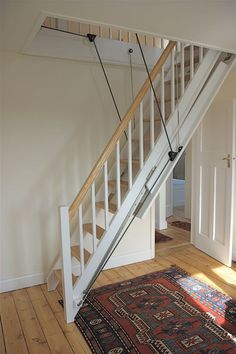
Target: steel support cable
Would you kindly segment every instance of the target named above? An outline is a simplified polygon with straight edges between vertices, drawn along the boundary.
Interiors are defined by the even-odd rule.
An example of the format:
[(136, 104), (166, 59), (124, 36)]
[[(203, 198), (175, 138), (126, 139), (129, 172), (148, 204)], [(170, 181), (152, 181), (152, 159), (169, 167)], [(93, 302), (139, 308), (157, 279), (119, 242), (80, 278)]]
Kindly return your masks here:
[[(44, 25), (40, 27), (43, 28), (53, 30), (64, 33), (72, 34), (77, 36), (89, 39), (89, 41), (93, 43), (99, 60), (101, 66), (109, 89), (117, 114), (120, 121), (122, 121), (122, 119), (116, 102), (111, 86), (109, 82), (108, 77), (105, 70), (101, 57), (96, 44), (95, 41), (96, 35), (92, 34), (89, 33), (85, 35), (74, 32), (69, 31), (60, 29), (55, 29)], [(127, 139), (127, 136), (125, 132), (126, 137)]]
[(139, 47), (142, 57), (146, 70), (150, 83), (154, 96), (158, 109), (163, 126), (166, 137), (170, 148), (170, 152), (168, 154), (171, 161), (173, 161), (177, 155), (179, 153), (174, 151), (173, 150), (170, 140), (165, 123), (161, 110), (160, 105), (157, 98), (156, 94), (151, 77), (149, 71), (145, 57), (141, 46), (139, 38), (137, 33), (136, 32), (136, 36)]
[(65, 30), (54, 28), (48, 26), (42, 25), (41, 28), (49, 29), (52, 30), (64, 33), (72, 34), (77, 36), (87, 38), (87, 35), (80, 34), (75, 32)]
[(87, 34), (87, 36), (90, 42), (92, 42), (96, 51), (101, 67), (106, 81), (112, 98), (116, 111), (120, 121), (122, 121), (122, 120), (117, 104), (111, 87), (110, 83), (108, 79), (108, 77), (103, 64), (100, 54), (95, 41), (96, 36), (91, 34)]
[[(103, 64), (100, 54), (95, 41), (96, 35), (88, 33), (87, 36), (88, 40), (93, 43), (102, 69), (105, 79), (109, 89), (110, 94), (112, 98), (113, 103), (115, 107), (118, 117), (121, 123), (122, 119), (117, 105), (111, 86), (110, 83), (108, 79), (108, 77)], [(126, 132), (124, 132), (125, 136), (127, 141), (128, 139)]]

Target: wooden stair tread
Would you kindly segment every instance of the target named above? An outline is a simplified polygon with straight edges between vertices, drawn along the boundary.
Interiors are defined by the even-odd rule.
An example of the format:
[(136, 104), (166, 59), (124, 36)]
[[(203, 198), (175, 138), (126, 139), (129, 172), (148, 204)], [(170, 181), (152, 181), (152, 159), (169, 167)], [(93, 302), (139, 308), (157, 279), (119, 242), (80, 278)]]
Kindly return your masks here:
[[(139, 160), (137, 160), (133, 159), (132, 162), (132, 164), (137, 165), (141, 164), (140, 163)], [(120, 160), (122, 164), (128, 164), (128, 159), (122, 159)]]
[[(78, 245), (74, 246), (71, 247), (71, 252), (72, 256), (76, 258), (76, 259), (80, 261), (80, 246)], [(91, 255), (85, 248), (84, 250), (84, 261), (86, 264)]]
[[(103, 228), (97, 225), (96, 226), (96, 236), (99, 240), (101, 238), (105, 231)], [(83, 225), (84, 230), (92, 235), (93, 235), (93, 227), (92, 223), (88, 223)]]
[[(116, 212), (117, 208), (115, 204), (110, 202), (108, 204), (108, 208), (109, 212), (113, 213), (114, 214)], [(105, 209), (104, 201), (99, 201), (101, 202), (96, 202), (96, 207), (100, 209)]]
[[(128, 181), (120, 180), (120, 183), (121, 187), (126, 188), (128, 187)], [(115, 180), (109, 180), (108, 184), (111, 186), (116, 186), (117, 181)]]
[[(54, 272), (59, 282), (61, 282), (62, 285), (62, 270), (60, 269), (55, 269)], [(74, 285), (76, 281), (78, 278), (79, 277), (75, 276), (72, 272), (72, 281), (73, 285)]]

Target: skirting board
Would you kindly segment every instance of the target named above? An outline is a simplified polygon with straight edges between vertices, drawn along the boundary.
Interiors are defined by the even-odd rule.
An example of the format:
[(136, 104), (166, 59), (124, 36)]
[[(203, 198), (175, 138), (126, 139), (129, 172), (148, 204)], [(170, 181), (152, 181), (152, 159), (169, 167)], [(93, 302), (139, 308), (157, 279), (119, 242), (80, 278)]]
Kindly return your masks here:
[(42, 273), (38, 273), (36, 274), (28, 275), (16, 278), (13, 278), (5, 280), (1, 280), (0, 283), (0, 293), (15, 290), (22, 288), (29, 287), (42, 284), (46, 282), (46, 274)]
[[(33, 286), (43, 284), (46, 282), (46, 278), (48, 274), (40, 273), (28, 275), (16, 278), (9, 279), (0, 281), (0, 293), (11, 291), (19, 289)], [(133, 254), (128, 254), (123, 256), (119, 256), (113, 257), (107, 264), (104, 269), (108, 269), (117, 267), (130, 264), (147, 260), (154, 258), (155, 254), (153, 249), (149, 249), (144, 252), (141, 252)], [(74, 274), (78, 274), (79, 265), (74, 267)]]
[[(11, 291), (23, 288), (35, 286), (36, 285), (45, 284), (47, 279), (48, 273), (35, 273), (37, 274), (28, 275), (16, 278), (13, 278), (5, 280), (0, 280), (0, 293)], [(80, 265), (74, 265), (73, 267), (73, 271), (74, 275), (79, 275), (80, 271)]]
[(104, 268), (104, 269), (108, 269), (126, 265), (143, 261), (148, 260), (149, 260), (155, 257), (155, 254), (152, 248), (149, 249), (143, 252), (131, 253), (126, 255), (118, 256), (113, 256), (108, 262)]
[(233, 249), (232, 252), (232, 257), (233, 261), (235, 261), (236, 263), (236, 249)]
[(165, 219), (164, 221), (160, 223), (156, 221), (155, 225), (155, 229), (159, 230), (163, 230), (167, 229), (168, 225), (167, 226), (167, 222)]

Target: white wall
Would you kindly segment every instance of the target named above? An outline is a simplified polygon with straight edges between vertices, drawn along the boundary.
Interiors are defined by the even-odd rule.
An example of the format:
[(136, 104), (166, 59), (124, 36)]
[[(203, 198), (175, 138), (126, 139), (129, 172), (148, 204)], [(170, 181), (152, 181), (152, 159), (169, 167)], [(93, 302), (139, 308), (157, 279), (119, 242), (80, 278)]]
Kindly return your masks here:
[[(0, 128), (3, 135), (1, 142), (1, 199), (2, 203), (1, 218), (2, 227), (1, 234), (1, 278), (10, 279), (38, 274), (38, 280), (48, 271), (59, 249), (58, 205), (70, 204), (96, 161), (118, 123), (116, 113), (113, 106), (99, 65), (80, 62), (20, 55), (12, 52), (4, 52), (2, 68), (3, 74), (3, 92), (4, 113)], [(122, 115), (130, 103), (130, 78), (128, 69), (112, 66), (107, 69)], [(143, 73), (137, 72), (135, 76), (135, 82), (139, 88), (143, 78)], [(150, 239), (146, 243), (150, 248)], [(143, 233), (140, 237), (148, 237)]]

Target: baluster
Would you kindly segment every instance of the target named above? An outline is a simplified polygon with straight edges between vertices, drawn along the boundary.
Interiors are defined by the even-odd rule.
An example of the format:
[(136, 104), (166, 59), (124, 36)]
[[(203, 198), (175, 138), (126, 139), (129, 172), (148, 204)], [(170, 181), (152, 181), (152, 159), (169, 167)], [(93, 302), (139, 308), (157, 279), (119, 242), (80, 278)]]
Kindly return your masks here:
[(112, 40), (112, 29), (113, 28), (109, 27), (109, 39)]
[(154, 147), (154, 142), (155, 138), (154, 135), (154, 94), (152, 88), (150, 90), (150, 149), (152, 150)]
[(176, 51), (179, 53), (181, 49), (181, 42), (178, 41), (176, 47)]
[(174, 67), (175, 61), (175, 52), (176, 51), (172, 50), (171, 55), (171, 113), (173, 113), (175, 108), (175, 65)]
[(132, 124), (130, 119), (128, 126), (128, 181), (129, 189), (131, 189), (132, 185)]
[(67, 323), (74, 321), (73, 310), (73, 295), (72, 272), (71, 249), (70, 241), (70, 237), (69, 214), (69, 208), (64, 206), (65, 207), (60, 207), (60, 216), (61, 238), (61, 248), (62, 266), (63, 288), (64, 312), (65, 318)]
[(121, 197), (120, 180), (120, 144), (119, 139), (116, 144), (116, 180), (117, 198), (117, 209), (119, 209), (121, 205)]
[(80, 204), (78, 210), (79, 228), (79, 233), (80, 251), (80, 261), (81, 275), (83, 274), (84, 270), (84, 243), (83, 226), (82, 208), (82, 204)]
[(131, 32), (128, 32), (128, 41), (130, 44), (131, 40)]
[(144, 156), (143, 147), (143, 101), (141, 101), (139, 108), (139, 153), (140, 165), (140, 169), (144, 168), (143, 167)]
[(164, 38), (161, 38), (161, 49), (164, 49), (165, 47), (165, 45)]
[(99, 37), (102, 37), (102, 33), (103, 35), (102, 30), (102, 26), (100, 24), (99, 29)]
[(201, 63), (203, 59), (203, 47), (199, 47), (199, 63)]
[(119, 30), (118, 35), (119, 41), (123, 40), (122, 39), (122, 32), (123, 31)]
[(192, 45), (190, 45), (190, 81), (193, 77), (194, 73), (194, 46)]
[[(163, 64), (161, 71), (161, 111), (164, 122), (165, 120), (165, 67)], [(163, 129), (163, 124), (161, 124), (161, 129)]]
[(152, 38), (152, 45), (155, 49), (156, 45), (156, 41), (154, 35)]
[(96, 248), (96, 241), (97, 243), (96, 236), (96, 206), (95, 187), (95, 182), (93, 182), (92, 185), (91, 189), (91, 193), (92, 211), (92, 223), (93, 241), (93, 252), (95, 252)]
[(104, 199), (104, 205), (105, 225), (105, 230), (108, 230), (109, 224), (108, 207), (109, 209), (108, 192), (108, 177), (107, 164), (107, 160), (104, 164)]
[(185, 66), (184, 59), (185, 61), (184, 56), (184, 45), (185, 44), (181, 43), (181, 98), (184, 94), (185, 86)]

